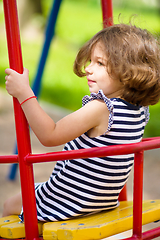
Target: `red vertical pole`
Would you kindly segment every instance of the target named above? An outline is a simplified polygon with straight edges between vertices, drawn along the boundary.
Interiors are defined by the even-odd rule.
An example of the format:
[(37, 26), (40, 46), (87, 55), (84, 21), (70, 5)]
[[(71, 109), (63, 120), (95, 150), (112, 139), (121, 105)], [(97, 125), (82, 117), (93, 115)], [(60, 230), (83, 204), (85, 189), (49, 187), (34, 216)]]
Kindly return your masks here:
[(125, 184), (121, 192), (120, 192), (118, 200), (121, 201), (127, 201), (127, 185)]
[[(33, 169), (32, 164), (26, 165), (24, 159), (31, 151), (30, 136), (29, 131), (29, 127), (23, 112), (17, 99), (13, 98), (15, 118), (16, 130), (17, 139), (18, 155), (20, 172), (21, 180), (22, 198), (23, 204), (25, 225), (26, 235), (26, 239), (31, 240), (38, 237), (38, 230), (36, 210), (35, 199), (34, 183), (33, 174)], [(20, 73), (24, 72), (23, 71), (23, 66), (21, 48), (18, 19), (17, 7), (16, 0), (3, 0), (6, 29), (8, 48), (8, 52), (9, 58), (10, 68)]]
[(113, 11), (112, 0), (101, 0), (102, 11), (103, 21), (103, 26), (104, 28), (110, 26), (114, 25), (113, 24)]
[(143, 151), (141, 152), (135, 153), (134, 164), (134, 183), (133, 202), (133, 235), (141, 239), (142, 235), (142, 209), (143, 191), (143, 157), (144, 153)]

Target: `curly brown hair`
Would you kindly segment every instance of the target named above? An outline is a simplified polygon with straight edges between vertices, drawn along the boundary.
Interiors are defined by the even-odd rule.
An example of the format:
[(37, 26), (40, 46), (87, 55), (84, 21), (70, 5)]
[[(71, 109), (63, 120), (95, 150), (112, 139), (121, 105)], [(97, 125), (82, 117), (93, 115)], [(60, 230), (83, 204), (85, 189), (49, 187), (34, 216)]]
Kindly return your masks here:
[(131, 25), (122, 24), (118, 24), (106, 28), (97, 33), (97, 34), (82, 47), (78, 53), (74, 63), (74, 73), (80, 77), (86, 76), (84, 69), (90, 58), (93, 47), (99, 42), (103, 44), (105, 52), (107, 59), (106, 67), (109, 74), (112, 79), (118, 79), (122, 82), (124, 86), (121, 97), (132, 104), (145, 106), (152, 105), (156, 104), (159, 100), (160, 96), (160, 50), (158, 41), (147, 31), (130, 24)]

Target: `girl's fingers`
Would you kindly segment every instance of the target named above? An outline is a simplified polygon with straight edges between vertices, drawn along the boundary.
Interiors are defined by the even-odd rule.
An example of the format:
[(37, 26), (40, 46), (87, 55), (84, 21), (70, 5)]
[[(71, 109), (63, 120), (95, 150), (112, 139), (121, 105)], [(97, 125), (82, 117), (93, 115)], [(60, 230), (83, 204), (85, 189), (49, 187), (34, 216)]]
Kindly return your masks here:
[(29, 70), (26, 68), (23, 69), (23, 74), (22, 74), (19, 73), (12, 69), (8, 68), (6, 70), (5, 68), (5, 73), (8, 75), (13, 75), (13, 76), (17, 74), (18, 75), (23, 75), (24, 73), (24, 75), (28, 76), (29, 74)]
[(9, 75), (10, 73), (11, 75), (12, 71), (15, 71), (9, 68), (7, 68), (6, 70), (5, 68), (5, 73)]
[(29, 70), (26, 68), (24, 68), (23, 72), (24, 76), (28, 77), (29, 75)]

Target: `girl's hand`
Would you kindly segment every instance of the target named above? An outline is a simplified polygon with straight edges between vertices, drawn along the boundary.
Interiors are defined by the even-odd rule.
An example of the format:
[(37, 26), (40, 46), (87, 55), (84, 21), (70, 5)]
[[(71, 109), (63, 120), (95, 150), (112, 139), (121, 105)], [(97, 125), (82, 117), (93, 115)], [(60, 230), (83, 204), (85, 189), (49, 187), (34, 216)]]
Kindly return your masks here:
[(24, 68), (23, 74), (20, 74), (15, 71), (11, 69), (6, 69), (5, 72), (7, 74), (5, 78), (6, 82), (6, 89), (10, 95), (11, 95), (19, 100), (19, 102), (21, 102), (25, 100), (27, 98), (33, 95), (34, 95), (32, 90), (29, 85), (29, 73), (28, 69)]

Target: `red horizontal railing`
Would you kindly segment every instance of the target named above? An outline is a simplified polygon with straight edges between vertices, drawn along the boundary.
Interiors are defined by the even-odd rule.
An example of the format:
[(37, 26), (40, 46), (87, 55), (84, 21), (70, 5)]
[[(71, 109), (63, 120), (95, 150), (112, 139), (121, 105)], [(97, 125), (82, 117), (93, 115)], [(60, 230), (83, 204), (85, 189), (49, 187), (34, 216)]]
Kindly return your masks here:
[(109, 146), (103, 147), (97, 147), (89, 149), (85, 149), (68, 151), (55, 152), (51, 153), (39, 154), (29, 154), (25, 157), (25, 161), (28, 163), (34, 163), (47, 162), (61, 160), (66, 160), (78, 158), (100, 157), (115, 155), (121, 155), (134, 153), (145, 150), (149, 150), (153, 149), (160, 148), (160, 137), (156, 137), (158, 138), (153, 138), (145, 139), (141, 142), (139, 143), (120, 145)]
[(13, 164), (14, 163), (18, 163), (18, 156), (16, 155), (11, 155), (7, 156), (0, 156), (0, 163), (3, 164), (8, 163)]
[[(67, 151), (63, 151), (55, 152), (40, 154), (27, 154), (24, 158), (24, 162), (26, 162), (26, 164), (31, 163), (38, 163), (56, 161), (74, 159), (80, 158), (101, 157), (117, 155), (122, 155), (140, 152), (141, 151), (151, 150), (153, 149), (160, 148), (160, 137), (156, 137), (156, 138), (143, 139), (143, 141), (139, 143), (127, 144), (102, 147), (97, 147), (89, 149), (84, 149)], [(17, 163), (18, 161), (18, 156), (16, 155), (12, 155), (10, 156), (0, 156), (0, 163)]]
[[(121, 155), (135, 153), (142, 151), (150, 150), (158, 148), (160, 148), (160, 137), (156, 137), (152, 138), (147, 138), (143, 139), (140, 143), (127, 144), (102, 147), (97, 147), (89, 149), (84, 149), (68, 151), (63, 151), (55, 152), (40, 154), (27, 154), (23, 160), (27, 163), (37, 163), (55, 161), (65, 160), (81, 158), (100, 157), (110, 156), (115, 155)], [(0, 163), (18, 163), (18, 155), (8, 155), (10, 156), (4, 155), (6, 156), (0, 156)]]

